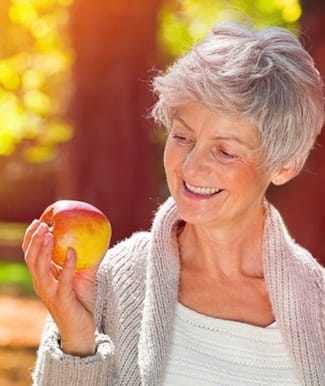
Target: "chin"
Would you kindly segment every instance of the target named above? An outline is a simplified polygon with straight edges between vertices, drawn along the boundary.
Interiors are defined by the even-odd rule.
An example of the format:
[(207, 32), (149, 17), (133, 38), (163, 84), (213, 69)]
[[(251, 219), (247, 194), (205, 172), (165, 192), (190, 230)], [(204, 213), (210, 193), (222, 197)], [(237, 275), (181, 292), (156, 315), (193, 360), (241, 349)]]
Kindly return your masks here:
[[(194, 225), (203, 225), (215, 222), (216, 218), (215, 213), (216, 215), (218, 211), (217, 209), (213, 210), (206, 208), (199, 208), (187, 205), (176, 200), (176, 205), (180, 218), (186, 222), (187, 223)], [(212, 219), (212, 214), (214, 215)]]

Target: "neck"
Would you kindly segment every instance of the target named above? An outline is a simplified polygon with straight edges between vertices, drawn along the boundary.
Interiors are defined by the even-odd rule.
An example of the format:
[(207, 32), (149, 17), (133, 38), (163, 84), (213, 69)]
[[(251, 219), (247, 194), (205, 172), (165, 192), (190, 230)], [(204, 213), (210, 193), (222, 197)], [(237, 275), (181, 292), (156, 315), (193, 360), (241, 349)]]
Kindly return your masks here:
[(250, 216), (232, 223), (215, 227), (195, 225), (186, 223), (179, 237), (180, 252), (182, 265), (200, 272), (219, 277), (223, 275), (230, 277), (246, 276), (249, 277), (263, 277), (262, 244), (263, 240), (264, 218), (264, 211), (262, 206), (255, 212), (254, 216)]

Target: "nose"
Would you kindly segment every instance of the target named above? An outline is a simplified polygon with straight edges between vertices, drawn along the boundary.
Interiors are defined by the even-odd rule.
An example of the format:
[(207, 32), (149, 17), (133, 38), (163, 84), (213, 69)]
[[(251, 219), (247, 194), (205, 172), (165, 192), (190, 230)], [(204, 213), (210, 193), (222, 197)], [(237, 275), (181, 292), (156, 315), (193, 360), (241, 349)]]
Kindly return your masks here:
[(182, 164), (182, 168), (183, 176), (188, 179), (192, 181), (194, 177), (207, 177), (211, 170), (211, 166), (209, 160), (209, 153), (207, 149), (203, 147), (200, 147), (196, 145), (190, 149), (185, 158)]

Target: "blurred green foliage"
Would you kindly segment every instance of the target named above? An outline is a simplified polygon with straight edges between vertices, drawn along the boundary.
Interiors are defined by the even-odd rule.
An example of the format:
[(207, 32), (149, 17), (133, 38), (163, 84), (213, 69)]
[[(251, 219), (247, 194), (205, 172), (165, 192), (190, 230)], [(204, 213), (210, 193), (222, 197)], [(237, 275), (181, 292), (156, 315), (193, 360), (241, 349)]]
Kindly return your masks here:
[(0, 293), (20, 295), (36, 295), (33, 288), (31, 276), (26, 266), (22, 263), (16, 263), (6, 262), (0, 261)]
[(45, 162), (55, 157), (58, 144), (68, 140), (72, 135), (72, 129), (62, 118), (63, 105), (68, 93), (67, 81), (73, 57), (68, 44), (66, 29), (68, 21), (68, 10), (71, 0), (0, 0), (0, 31), (1, 35), (0, 54), (0, 156), (7, 156), (13, 154), (19, 143), (24, 159), (30, 162)]
[(160, 17), (161, 25), (159, 33), (159, 39), (164, 52), (173, 57), (177, 57), (189, 48), (196, 41), (204, 37), (208, 32), (213, 24), (226, 18), (230, 18), (245, 21), (250, 20), (257, 28), (269, 25), (276, 25), (286, 27), (294, 31), (298, 30), (298, 22), (302, 12), (301, 6), (299, 0), (166, 0), (161, 10)]
[[(16, 223), (0, 222), (0, 239), (1, 253), (4, 253), (3, 249), (7, 246), (8, 250), (6, 256), (0, 255), (0, 293), (20, 295), (34, 295), (31, 276), (25, 264), (21, 262), (22, 258), (20, 256), (18, 261), (5, 261), (6, 259), (11, 258), (17, 259), (16, 255), (18, 248), (21, 253), (21, 246), (24, 234), (28, 224), (22, 223)], [(11, 252), (12, 256), (7, 255)], [(5, 260), (1, 261), (4, 256)]]

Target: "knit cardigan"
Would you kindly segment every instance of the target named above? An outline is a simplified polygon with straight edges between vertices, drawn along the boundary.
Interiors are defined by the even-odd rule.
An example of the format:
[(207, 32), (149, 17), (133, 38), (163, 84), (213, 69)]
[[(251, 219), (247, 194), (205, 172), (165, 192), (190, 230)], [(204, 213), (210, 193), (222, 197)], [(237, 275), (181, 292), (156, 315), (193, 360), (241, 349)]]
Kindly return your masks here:
[[(159, 209), (156, 215), (150, 232), (138, 232), (109, 250), (98, 272), (96, 284), (96, 332), (97, 352), (92, 356), (80, 358), (63, 353), (60, 348), (58, 331), (53, 321), (49, 318), (41, 340), (35, 370), (33, 376), (34, 385), (77, 385), (102, 386), (111, 385), (154, 386), (163, 385), (164, 376), (173, 328), (178, 291), (179, 269), (180, 271), (176, 228), (180, 220), (173, 199), (169, 198)], [(274, 313), (293, 364), (302, 385), (325, 386), (325, 269), (304, 249), (295, 243), (289, 235), (277, 210), (270, 204), (266, 202), (266, 215), (263, 246), (263, 259), (265, 279)]]

